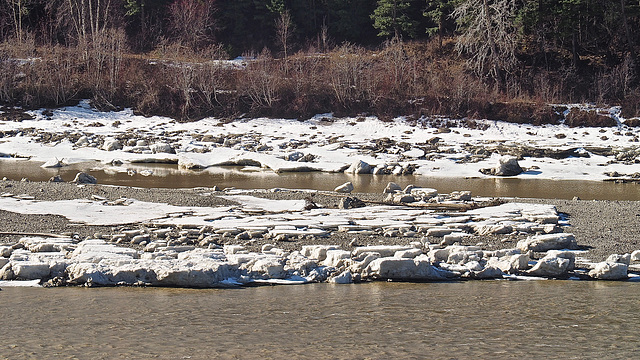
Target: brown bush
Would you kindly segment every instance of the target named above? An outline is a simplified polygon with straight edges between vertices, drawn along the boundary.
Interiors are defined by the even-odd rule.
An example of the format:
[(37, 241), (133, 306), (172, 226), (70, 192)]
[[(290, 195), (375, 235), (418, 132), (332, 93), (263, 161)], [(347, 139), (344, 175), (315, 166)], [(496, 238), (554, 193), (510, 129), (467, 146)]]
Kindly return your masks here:
[(565, 124), (571, 127), (612, 127), (617, 126), (616, 120), (609, 116), (603, 115), (595, 111), (589, 111), (577, 109), (573, 108), (567, 115), (565, 119)]
[(512, 123), (540, 125), (545, 124), (558, 124), (562, 118), (553, 107), (546, 105), (533, 103), (513, 102), (509, 103), (501, 102), (490, 104), (486, 110), (485, 117), (492, 120), (499, 120)]

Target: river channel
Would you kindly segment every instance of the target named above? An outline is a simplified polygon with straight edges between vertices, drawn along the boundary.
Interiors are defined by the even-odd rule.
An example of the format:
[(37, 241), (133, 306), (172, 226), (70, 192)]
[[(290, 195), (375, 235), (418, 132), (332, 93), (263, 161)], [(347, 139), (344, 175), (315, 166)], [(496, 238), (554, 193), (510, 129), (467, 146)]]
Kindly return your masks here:
[(0, 358), (17, 359), (115, 359), (209, 359), (308, 358), (367, 359), (416, 358), (449, 359), (532, 359), (541, 357), (555, 359), (614, 359), (634, 358), (640, 348), (638, 331), (640, 327), (640, 284), (627, 282), (540, 281), (477, 281), (450, 283), (376, 283), (349, 285), (314, 284), (307, 285), (208, 290), (152, 288), (4, 288), (0, 293), (3, 333), (0, 345)]
[(381, 192), (390, 181), (396, 182), (403, 187), (410, 184), (437, 189), (441, 193), (448, 193), (452, 191), (469, 190), (475, 196), (568, 199), (578, 197), (584, 200), (621, 200), (640, 201), (640, 185), (636, 184), (593, 181), (559, 180), (504, 178), (476, 178), (413, 176), (352, 175), (341, 173), (306, 172), (298, 173), (275, 173), (271, 171), (262, 171), (258, 168), (224, 167), (214, 167), (199, 171), (187, 170), (178, 170), (177, 165), (157, 164), (152, 165), (130, 164), (123, 168), (108, 167), (99, 163), (82, 163), (60, 168), (49, 169), (41, 168), (39, 163), (29, 161), (0, 159), (0, 176), (15, 180), (26, 178), (33, 181), (46, 181), (53, 176), (60, 175), (64, 181), (71, 181), (78, 171), (85, 171), (97, 178), (100, 184), (152, 188), (188, 188), (217, 186), (222, 189), (234, 187), (240, 189), (265, 189), (276, 188), (330, 190), (350, 180), (354, 184), (356, 192)]

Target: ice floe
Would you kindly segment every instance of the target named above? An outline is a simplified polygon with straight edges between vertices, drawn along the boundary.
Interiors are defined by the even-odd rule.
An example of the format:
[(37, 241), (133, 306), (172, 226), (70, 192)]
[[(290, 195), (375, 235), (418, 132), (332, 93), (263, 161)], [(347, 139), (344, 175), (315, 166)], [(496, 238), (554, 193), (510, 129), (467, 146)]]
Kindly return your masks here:
[[(42, 282), (49, 286), (64, 285), (104, 286), (127, 285), (194, 287), (224, 287), (254, 284), (297, 284), (326, 281), (339, 284), (374, 280), (441, 281), (456, 279), (515, 279), (530, 277), (621, 280), (640, 271), (637, 254), (612, 255), (605, 262), (594, 264), (577, 258), (578, 251), (563, 248), (576, 247), (574, 235), (562, 232), (544, 235), (544, 226), (557, 222), (558, 215), (552, 205), (509, 203), (468, 211), (464, 215), (398, 206), (370, 206), (353, 209), (301, 209), (298, 203), (285, 200), (270, 200), (238, 194), (225, 197), (237, 200), (242, 205), (213, 208), (176, 207), (164, 204), (150, 204), (127, 200), (121, 205), (106, 205), (106, 199), (74, 201), (83, 213), (70, 201), (61, 203), (0, 197), (0, 207), (10, 206), (12, 211), (52, 213), (55, 208), (57, 213), (77, 222), (113, 223), (114, 218), (102, 208), (118, 207), (122, 212), (131, 206), (138, 212), (154, 212), (152, 217), (136, 218), (145, 225), (111, 236), (100, 235), (84, 240), (68, 237), (24, 236), (17, 243), (0, 246), (0, 281), (21, 281)], [(334, 232), (360, 233), (364, 229), (379, 234), (395, 231), (394, 237), (401, 235), (416, 238), (408, 245), (367, 245), (344, 249), (339, 245), (306, 245), (296, 250), (278, 248), (278, 241), (291, 237), (310, 239), (329, 236)], [(460, 245), (460, 238), (474, 234), (488, 225), (510, 226), (513, 232), (531, 234), (515, 248), (490, 250), (482, 246)], [(255, 237), (273, 239), (274, 243), (263, 244), (260, 251), (251, 251), (243, 245), (220, 245), (219, 240), (226, 237), (250, 240)], [(155, 222), (177, 212), (194, 220), (189, 227)], [(440, 243), (443, 236), (460, 235), (452, 244)], [(121, 246), (127, 243), (143, 246), (136, 248)], [(110, 221), (96, 220), (105, 215)], [(456, 231), (446, 235), (444, 229)]]

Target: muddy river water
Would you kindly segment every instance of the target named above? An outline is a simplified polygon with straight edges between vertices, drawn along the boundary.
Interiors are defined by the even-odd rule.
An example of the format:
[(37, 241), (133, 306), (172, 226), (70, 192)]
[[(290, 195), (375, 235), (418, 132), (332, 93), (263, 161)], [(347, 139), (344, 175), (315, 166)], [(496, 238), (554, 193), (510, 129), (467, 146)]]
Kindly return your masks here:
[(303, 358), (370, 359), (413, 358), (452, 359), (529, 359), (542, 357), (557, 359), (614, 359), (635, 358), (640, 350), (638, 331), (640, 327), (640, 284), (626, 282), (530, 281), (473, 281), (454, 283), (376, 283), (349, 285), (320, 284), (213, 290), (151, 288), (4, 288), (0, 293), (3, 334), (0, 343), (0, 358), (111, 359), (190, 359)]
[[(311, 358), (362, 359), (416, 358), (451, 359), (525, 359), (542, 357), (564, 359), (635, 358), (640, 350), (640, 283), (629, 282), (549, 281), (477, 281), (446, 283), (398, 283), (384, 282), (349, 285), (314, 284), (295, 286), (273, 286), (236, 289), (104, 288), (3, 288), (0, 292), (0, 359), (215, 359)], [(380, 192), (389, 181), (436, 188), (441, 192), (468, 190), (479, 196), (498, 196), (624, 200), (640, 200), (640, 185), (597, 182), (502, 179), (450, 179), (419, 177), (354, 176), (312, 173), (280, 174), (222, 169), (183, 173), (173, 165), (131, 168), (129, 173), (100, 170), (90, 171), (103, 184), (149, 187), (206, 187), (268, 188), (279, 187), (330, 190), (346, 181), (352, 181), (359, 192)], [(58, 173), (68, 182), (80, 168), (42, 169), (28, 162), (0, 161), (0, 175), (13, 179), (45, 180)]]
[(571, 199), (577, 196), (584, 200), (633, 200), (640, 201), (640, 185), (597, 181), (551, 180), (544, 180), (508, 178), (449, 178), (422, 176), (396, 176), (352, 175), (340, 173), (322, 173), (318, 172), (296, 173), (275, 173), (271, 171), (261, 171), (257, 168), (223, 167), (214, 167), (199, 171), (187, 170), (179, 170), (176, 165), (142, 165), (130, 164), (123, 168), (115, 169), (106, 167), (97, 163), (85, 163), (54, 169), (42, 169), (38, 163), (20, 160), (8, 160), (0, 159), (0, 178), (5, 177), (15, 180), (26, 178), (35, 181), (46, 181), (53, 176), (60, 175), (64, 181), (72, 181), (77, 171), (86, 171), (97, 178), (100, 184), (156, 188), (180, 188), (209, 187), (249, 189), (275, 188), (331, 190), (349, 180), (354, 184), (356, 192), (381, 192), (391, 180), (404, 187), (410, 184), (418, 186), (435, 188), (441, 193), (448, 193), (452, 191), (469, 190), (476, 196), (486, 196)]

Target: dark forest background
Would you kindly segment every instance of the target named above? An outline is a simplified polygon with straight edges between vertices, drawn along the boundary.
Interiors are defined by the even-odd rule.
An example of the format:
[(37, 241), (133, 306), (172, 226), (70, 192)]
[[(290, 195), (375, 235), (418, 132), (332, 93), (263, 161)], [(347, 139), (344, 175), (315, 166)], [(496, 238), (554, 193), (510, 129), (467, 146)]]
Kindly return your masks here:
[[(640, 115), (640, 83), (637, 74), (637, 54), (640, 47), (640, 1), (616, 0), (163, 0), (0, 0), (0, 103), (31, 108), (62, 106), (88, 97), (97, 109), (112, 110), (129, 107), (144, 115), (167, 115), (185, 121), (208, 116), (235, 118), (245, 116), (280, 116), (304, 118), (324, 111), (345, 115), (373, 114), (381, 117), (442, 115), (543, 124), (560, 121), (553, 103), (584, 102), (622, 106), (625, 117)], [(240, 57), (235, 66), (219, 61)]]

